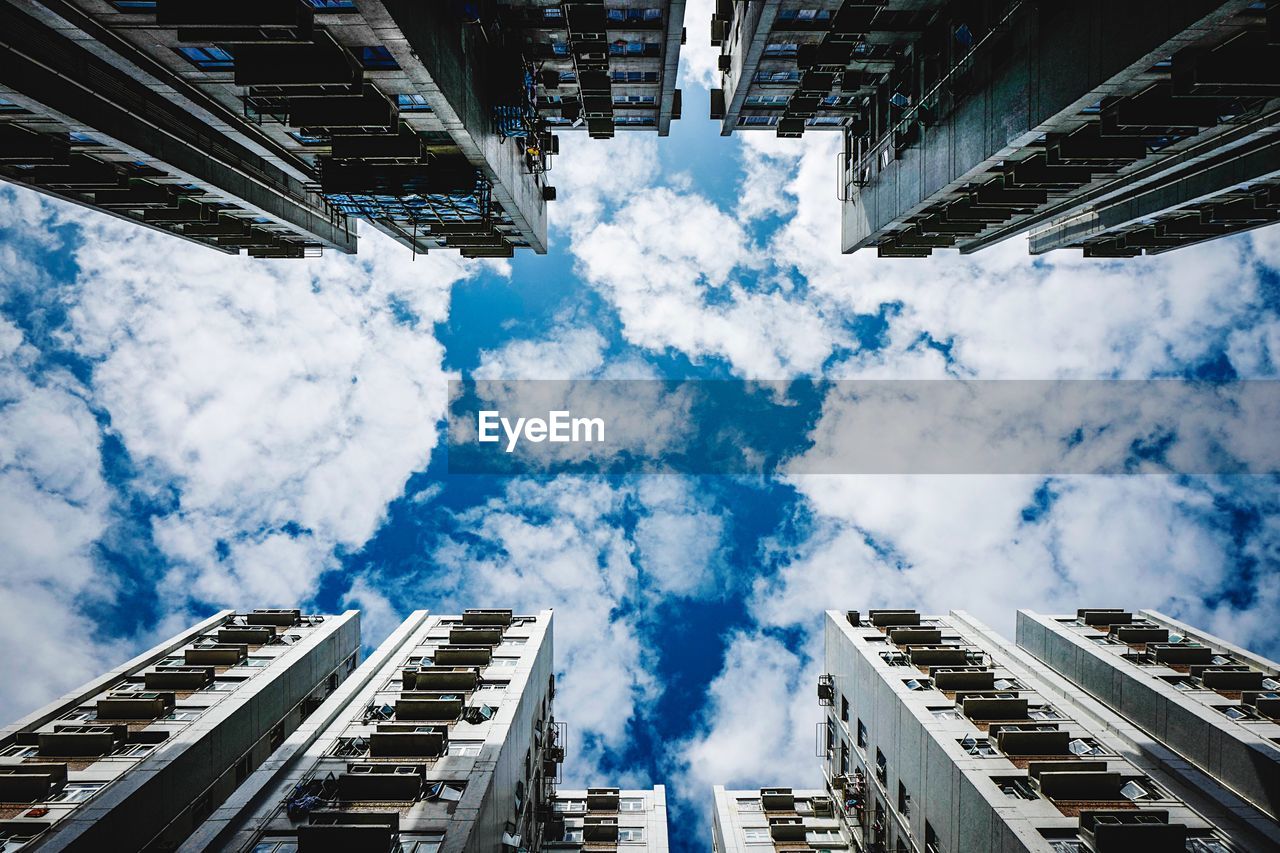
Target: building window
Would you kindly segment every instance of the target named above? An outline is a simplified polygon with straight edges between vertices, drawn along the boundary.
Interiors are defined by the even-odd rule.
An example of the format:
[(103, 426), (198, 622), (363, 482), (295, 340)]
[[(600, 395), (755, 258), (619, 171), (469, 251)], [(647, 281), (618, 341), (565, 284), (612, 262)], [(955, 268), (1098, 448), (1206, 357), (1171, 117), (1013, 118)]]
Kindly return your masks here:
[(796, 55), (799, 47), (798, 43), (792, 42), (787, 42), (783, 43), (768, 43), (765, 47), (764, 55), (769, 58), (792, 57)]
[(876, 749), (876, 765), (875, 774), (877, 779), (883, 784), (887, 784), (887, 759), (880, 749)]
[(957, 720), (962, 718), (962, 713), (953, 707), (947, 707), (943, 708), (929, 708), (930, 712), (935, 719)]
[[(612, 82), (619, 83), (657, 83), (659, 75), (657, 71), (631, 71), (615, 70), (611, 72)], [(561, 82), (571, 82), (577, 77), (566, 77), (562, 71), (561, 78)]]
[(1095, 740), (1091, 738), (1078, 738), (1070, 741), (1068, 745), (1069, 751), (1078, 756), (1107, 754), (1108, 750), (1103, 747)]
[(930, 679), (913, 679), (905, 679), (903, 682), (907, 689), (913, 691), (917, 691), (928, 690), (932, 688), (932, 683)]
[(998, 755), (997, 751), (991, 745), (987, 738), (977, 738), (971, 735), (968, 735), (959, 741), (960, 746), (971, 756), (980, 757), (994, 757)]
[(778, 12), (778, 21), (785, 23), (800, 21), (807, 22), (828, 21), (831, 16), (831, 11), (824, 9), (785, 9)]
[(617, 39), (609, 44), (609, 56), (634, 56), (658, 55), (658, 44), (639, 41), (631, 41), (623, 39)]
[(621, 115), (614, 117), (614, 124), (622, 126), (651, 126), (655, 124), (655, 120), (651, 117)]
[(557, 799), (554, 803), (554, 810), (558, 812), (586, 812), (586, 803), (585, 799)]
[(800, 81), (800, 72), (797, 70), (762, 70), (755, 73), (754, 82), (761, 83), (795, 83)]
[(644, 839), (644, 828), (640, 826), (620, 826), (618, 830), (618, 842), (642, 842)]
[(641, 812), (645, 810), (645, 801), (641, 798), (622, 798), (619, 804), (619, 811)]
[(139, 743), (126, 744), (115, 751), (112, 755), (118, 757), (142, 758), (148, 755), (156, 749), (157, 744)]
[(31, 757), (37, 755), (39, 750), (38, 746), (34, 745), (14, 745), (6, 748), (0, 752), (0, 756), (4, 757), (23, 758)]
[(849, 722), (850, 716), (850, 706), (846, 697), (842, 693), (840, 696), (841, 720), (846, 723)]
[(358, 47), (358, 57), (362, 67), (368, 70), (395, 70), (400, 67), (388, 49), (381, 45)]
[(736, 802), (738, 812), (762, 812), (762, 805), (760, 799), (748, 798), (739, 798)]
[(1031, 787), (1027, 779), (1023, 777), (1008, 777), (1004, 778), (993, 778), (993, 782), (999, 787), (1004, 795), (1008, 798), (1034, 801), (1039, 799), (1038, 795)]
[[(289, 130), (288, 133), (294, 140), (303, 145), (308, 146), (315, 146), (328, 145), (332, 142), (329, 136), (321, 134), (307, 134), (297, 130)], [(243, 665), (252, 665), (247, 663)]]
[(925, 823), (925, 853), (943, 853), (943, 849), (936, 832), (927, 820)]
[[(468, 756), (472, 757), (479, 756), (484, 742), (474, 741), (449, 741), (447, 754), (451, 756)], [(558, 801), (557, 806), (561, 805)]]
[(865, 750), (867, 746), (868, 735), (866, 726), (859, 717), (856, 724), (856, 743), (859, 748)]
[(233, 70), (234, 66), (234, 58), (230, 52), (216, 46), (196, 47), (183, 46), (175, 48), (176, 52), (197, 68), (206, 71)]
[(806, 829), (806, 840), (811, 846), (820, 847), (839, 846), (842, 842), (840, 832), (837, 828), (831, 827), (815, 827)]
[(744, 841), (749, 844), (768, 844), (772, 845), (773, 841), (769, 827), (743, 827), (743, 833)]
[(91, 797), (105, 786), (106, 782), (68, 782), (58, 794), (51, 798), (48, 802), (73, 803), (82, 803)]
[(768, 115), (744, 115), (739, 117), (739, 123), (743, 126), (772, 126), (777, 124), (778, 120), (778, 116)]
[(111, 0), (111, 4), (118, 10), (123, 12), (155, 11), (157, 4), (156, 0)]
[(608, 9), (607, 14), (608, 20), (613, 23), (624, 22), (653, 22), (660, 21), (662, 17), (661, 8), (630, 8), (628, 9)]
[(258, 842), (252, 849), (252, 853), (296, 853), (298, 846), (296, 841), (291, 839), (284, 840), (263, 840)]
[(442, 845), (444, 832), (413, 832), (400, 835), (399, 853), (437, 853)]
[(303, 0), (307, 5), (315, 10), (323, 12), (340, 12), (357, 11), (356, 0)]
[(620, 106), (635, 105), (653, 105), (657, 102), (655, 96), (649, 95), (613, 95), (613, 103)]

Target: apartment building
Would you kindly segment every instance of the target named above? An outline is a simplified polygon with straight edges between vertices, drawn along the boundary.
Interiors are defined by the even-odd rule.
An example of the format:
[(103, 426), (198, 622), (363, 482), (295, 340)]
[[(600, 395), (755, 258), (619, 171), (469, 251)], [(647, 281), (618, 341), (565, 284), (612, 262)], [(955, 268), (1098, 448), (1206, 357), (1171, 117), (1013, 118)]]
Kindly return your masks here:
[(684, 0), (626, 0), (622, 2), (507, 2), (501, 7), (504, 24), (520, 34), (523, 53), (537, 70), (531, 79), (531, 98), (541, 122), (552, 130), (583, 130), (593, 138), (610, 138), (618, 131), (656, 131), (659, 136), (668, 136), (671, 121), (681, 117), (681, 91), (676, 87), (680, 48), (684, 41)]
[(277, 749), (356, 668), (360, 628), (357, 611), (336, 615), (306, 615), (295, 609), (218, 613), (0, 731), (0, 849), (54, 851), (171, 851)]
[(788, 787), (776, 787), (751, 790), (727, 790), (722, 786), (713, 786), (714, 803), (712, 844), (714, 853), (749, 853), (762, 850), (766, 844), (777, 850), (845, 849), (851, 846), (851, 837), (836, 813), (837, 804), (827, 790), (794, 790)]
[(719, 1), (711, 27), (712, 44), (721, 46), (722, 88), (713, 91), (712, 113), (726, 134), (736, 129), (774, 128), (779, 136), (796, 137), (811, 129), (837, 129), (845, 135), (837, 176), (842, 193), (842, 251), (875, 248), (879, 257), (920, 258), (942, 247), (969, 253), (1028, 231), (1033, 254), (1070, 246), (1088, 257), (1115, 258), (1155, 254), (1280, 221), (1280, 4), (1272, 0), (1150, 0), (1047, 3), (1018, 0), (887, 0), (875, 3), (809, 0)]
[(665, 853), (669, 848), (667, 830), (667, 813), (665, 787), (657, 784), (653, 789), (627, 790), (617, 788), (559, 789), (553, 802), (553, 816), (543, 850), (620, 850), (626, 853)]
[(1211, 777), (1184, 762), (1171, 761), (1168, 751), (1120, 714), (963, 612), (928, 617), (912, 610), (872, 610), (867, 613), (828, 611), (825, 616), (825, 671), (817, 688), (825, 719), (819, 728), (828, 790), (853, 849), (872, 851), (1039, 851), (1046, 853), (1110, 853), (1114, 851), (1256, 851), (1280, 849), (1280, 825), (1256, 819), (1254, 810)]
[(511, 257), (516, 248), (547, 249), (547, 203), (557, 197), (548, 175), (558, 149), (555, 128), (585, 126), (594, 137), (611, 137), (614, 127), (665, 132), (680, 109), (675, 83), (684, 1), (615, 2), (348, 0), (3, 0), (0, 14), (0, 178), (229, 253), (265, 258), (302, 258), (329, 250), (355, 252), (357, 220), (363, 220), (417, 253), (447, 247), (469, 257)]
[(520, 616), (509, 610), (468, 610), (454, 617), (415, 611), (328, 700), (188, 841), (182, 851), (253, 851), (257, 853), (310, 853), (339, 850), (415, 853), (541, 850), (557, 814), (554, 805), (566, 737), (565, 725), (553, 716), (552, 611)]
[(1256, 820), (1266, 822), (1280, 820), (1280, 665), (1155, 611), (1133, 612), (1115, 609), (1080, 609), (1073, 615), (1050, 616), (1023, 610), (1018, 612), (1017, 645), (1091, 696), (1111, 707), (1172, 752), (1171, 761), (1186, 762), (1218, 781), (1259, 811)]

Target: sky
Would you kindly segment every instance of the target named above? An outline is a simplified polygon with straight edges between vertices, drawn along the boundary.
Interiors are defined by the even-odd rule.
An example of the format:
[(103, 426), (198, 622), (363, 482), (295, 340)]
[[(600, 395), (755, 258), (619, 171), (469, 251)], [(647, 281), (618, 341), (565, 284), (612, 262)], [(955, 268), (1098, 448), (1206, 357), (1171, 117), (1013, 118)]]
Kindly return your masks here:
[[(683, 58), (684, 116), (664, 139), (633, 132), (607, 142), (562, 133), (548, 255), (470, 262), (443, 251), (420, 257), (362, 227), (359, 254), (289, 262), (230, 257), (10, 186), (0, 186), (0, 684), (0, 718), (13, 719), (222, 607), (298, 606), (317, 612), (361, 608), (365, 643), (373, 646), (413, 609), (554, 608), (558, 717), (570, 724), (566, 784), (668, 785), (673, 851), (708, 849), (710, 786), (817, 785), (813, 747), (822, 610), (892, 606), (967, 611), (1010, 637), (1017, 607), (1060, 613), (1082, 606), (1154, 607), (1272, 657), (1280, 656), (1280, 481), (1273, 477), (955, 475), (449, 476), (443, 431), (450, 379), (1276, 379), (1280, 348), (1280, 227), (1154, 257), (1103, 262), (1064, 252), (1031, 258), (1018, 238), (969, 257), (943, 251), (926, 261), (839, 254), (835, 134), (781, 141), (769, 134), (723, 137), (706, 118), (712, 61), (692, 40)], [(690, 21), (710, 16), (694, 2)]]

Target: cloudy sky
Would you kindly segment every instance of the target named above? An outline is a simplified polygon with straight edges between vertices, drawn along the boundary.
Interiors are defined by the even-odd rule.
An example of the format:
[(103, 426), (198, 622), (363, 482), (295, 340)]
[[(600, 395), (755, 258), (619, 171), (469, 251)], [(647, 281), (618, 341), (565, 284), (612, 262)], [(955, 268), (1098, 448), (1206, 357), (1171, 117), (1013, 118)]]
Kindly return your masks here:
[(1098, 262), (1063, 253), (1032, 259), (1019, 239), (974, 256), (899, 262), (839, 254), (834, 137), (720, 136), (707, 115), (706, 60), (692, 44), (685, 74), (685, 117), (665, 140), (629, 133), (607, 143), (563, 134), (549, 255), (470, 263), (443, 252), (419, 258), (364, 228), (358, 256), (282, 262), (227, 257), (10, 187), (0, 188), (0, 718), (14, 718), (215, 609), (236, 606), (360, 607), (370, 645), (416, 607), (448, 612), (467, 606), (555, 607), (559, 716), (570, 723), (569, 783), (668, 784), (676, 851), (704, 849), (710, 785), (813, 784), (820, 611), (885, 606), (965, 610), (1008, 633), (1017, 607), (1063, 612), (1084, 605), (1156, 607), (1272, 656), (1280, 652), (1280, 482), (1276, 478), (1157, 476), (674, 476), (508, 478), (446, 474), (442, 432), (449, 378), (950, 379), (1276, 378), (1280, 346), (1280, 227), (1152, 259)]

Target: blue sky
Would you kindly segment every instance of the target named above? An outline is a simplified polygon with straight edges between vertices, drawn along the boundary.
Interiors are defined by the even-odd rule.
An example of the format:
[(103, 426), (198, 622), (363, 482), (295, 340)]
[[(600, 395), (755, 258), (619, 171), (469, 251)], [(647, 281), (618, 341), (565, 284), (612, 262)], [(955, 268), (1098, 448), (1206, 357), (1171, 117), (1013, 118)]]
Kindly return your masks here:
[(683, 118), (665, 140), (625, 134), (610, 143), (566, 137), (556, 166), (550, 254), (474, 264), (443, 253), (417, 258), (365, 229), (359, 255), (294, 262), (227, 258), (13, 188), (0, 188), (0, 649), (0, 715), (11, 719), (220, 606), (283, 606), (314, 589), (308, 608), (360, 607), (371, 644), (413, 608), (557, 608), (558, 715), (571, 725), (570, 783), (668, 784), (675, 850), (705, 849), (710, 785), (808, 784), (819, 778), (812, 749), (820, 610), (894, 605), (965, 610), (1009, 633), (1016, 607), (1058, 611), (1098, 604), (1157, 607), (1273, 656), (1280, 652), (1280, 487), (1274, 478), (933, 476), (510, 478), (447, 476), (440, 433), (448, 378), (1132, 378), (1189, 376), (1275, 378), (1280, 341), (1280, 227), (1157, 258), (1105, 263), (1063, 254), (1031, 259), (1018, 239), (971, 257), (942, 254), (924, 263), (838, 255), (834, 138), (721, 137), (706, 115), (708, 60), (690, 46)]

